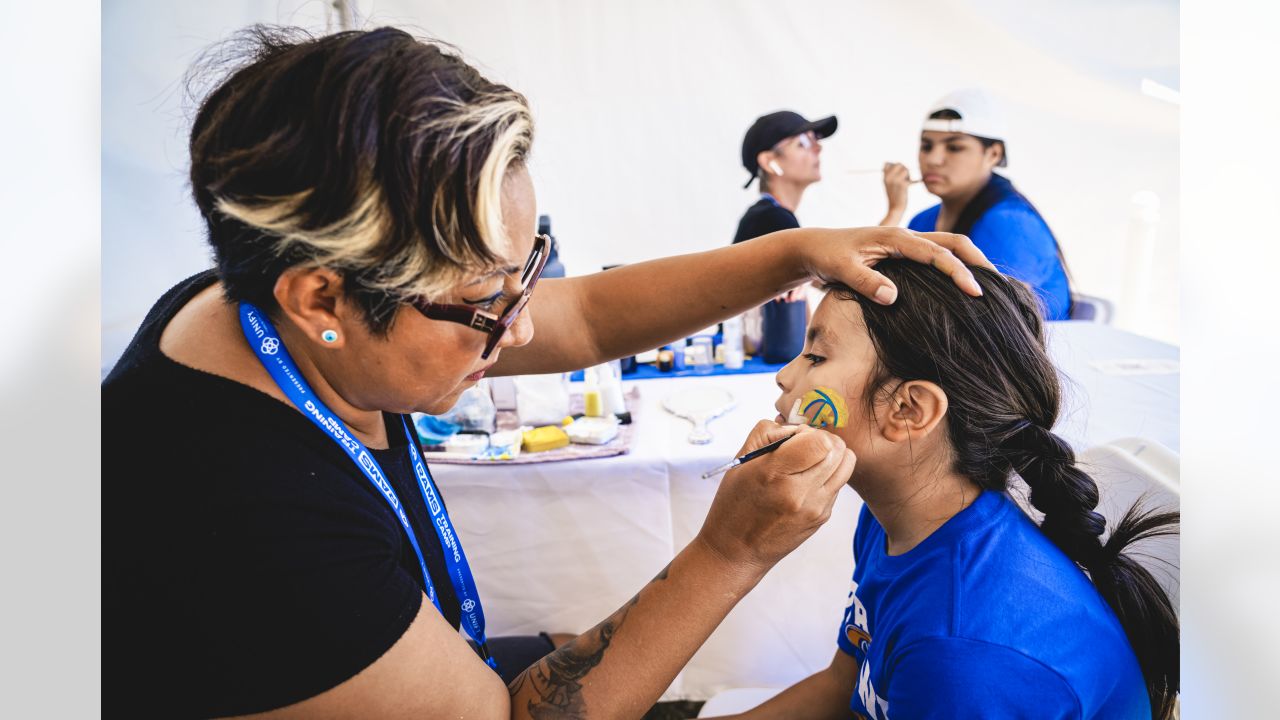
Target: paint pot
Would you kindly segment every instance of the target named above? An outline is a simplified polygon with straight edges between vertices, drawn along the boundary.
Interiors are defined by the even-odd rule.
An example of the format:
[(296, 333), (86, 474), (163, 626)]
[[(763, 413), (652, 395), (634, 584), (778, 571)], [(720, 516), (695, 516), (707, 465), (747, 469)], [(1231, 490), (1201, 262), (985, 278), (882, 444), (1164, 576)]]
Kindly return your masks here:
[(761, 355), (765, 362), (773, 364), (789, 362), (800, 354), (803, 347), (807, 321), (807, 301), (785, 302), (775, 300), (763, 305), (762, 312), (763, 337)]

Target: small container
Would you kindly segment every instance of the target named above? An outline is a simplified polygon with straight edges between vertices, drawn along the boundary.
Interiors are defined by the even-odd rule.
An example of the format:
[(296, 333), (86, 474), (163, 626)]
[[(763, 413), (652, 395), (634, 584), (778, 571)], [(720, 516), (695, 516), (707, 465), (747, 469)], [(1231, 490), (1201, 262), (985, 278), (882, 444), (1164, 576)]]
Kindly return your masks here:
[(473, 455), (482, 452), (490, 446), (490, 436), (484, 433), (464, 432), (453, 436), (443, 443), (444, 451)]
[(622, 414), (627, 412), (622, 388), (620, 363), (616, 360), (596, 367), (596, 374), (603, 405), (603, 415), (607, 418)]
[(672, 369), (677, 371), (686, 369), (687, 365), (686, 356), (687, 341), (681, 340), (668, 346), (672, 354)]
[(631, 374), (637, 371), (637, 361), (636, 356), (632, 355), (621, 359), (620, 363), (621, 373), (624, 374)]
[[(600, 383), (601, 368), (599, 366), (588, 368), (584, 372), (584, 414), (591, 417), (603, 417), (605, 413)], [(608, 368), (604, 368), (607, 374)]]
[(607, 415), (619, 416), (627, 414), (629, 412), (627, 408), (622, 386), (620, 381), (615, 381), (604, 390), (605, 409)]
[(723, 362), (725, 369), (731, 370), (742, 369), (745, 360), (744, 339), (744, 321), (743, 316), (735, 316), (725, 320), (723, 324), (723, 341), (720, 347), (723, 351)]
[(658, 370), (662, 372), (671, 372), (674, 368), (674, 355), (672, 351), (668, 349), (663, 349), (658, 352), (657, 363)]
[(742, 342), (745, 355), (756, 356), (760, 354), (763, 341), (763, 313), (762, 308), (758, 307), (748, 311), (742, 315)]
[(726, 370), (739, 370), (744, 367), (745, 359), (743, 350), (740, 348), (730, 348), (725, 351), (723, 365)]
[(693, 370), (696, 375), (711, 375), (714, 370), (714, 353), (711, 337), (701, 335), (693, 338), (686, 351), (686, 362)]
[(571, 442), (581, 444), (603, 445), (615, 438), (619, 431), (619, 424), (616, 418), (584, 418), (579, 419), (564, 429)]
[(725, 320), (722, 325), (722, 344), (726, 349), (726, 353), (731, 349), (735, 349), (742, 350), (744, 339), (744, 322), (742, 314)]
[(589, 389), (584, 391), (584, 414), (590, 417), (604, 417), (605, 413), (603, 399), (602, 395), (599, 389)]

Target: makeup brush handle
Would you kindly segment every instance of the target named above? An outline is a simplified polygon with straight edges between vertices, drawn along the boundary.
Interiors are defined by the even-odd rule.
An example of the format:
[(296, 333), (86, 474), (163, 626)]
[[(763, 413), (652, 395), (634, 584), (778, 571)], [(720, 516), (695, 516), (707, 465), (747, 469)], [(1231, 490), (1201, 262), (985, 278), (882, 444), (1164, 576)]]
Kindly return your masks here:
[(700, 475), (703, 480), (723, 474), (742, 463), (740, 460), (736, 459)]
[(745, 454), (735, 461), (740, 464), (746, 462), (760, 456), (774, 451), (788, 440), (795, 436), (794, 433)]
[[(864, 168), (860, 169), (851, 169), (846, 171), (847, 174), (855, 174), (859, 175), (870, 174), (880, 174), (884, 172), (882, 168)], [(916, 184), (922, 182), (922, 178), (909, 178), (908, 183), (911, 184)]]
[(774, 451), (788, 440), (795, 436), (794, 433), (749, 452), (723, 465), (707, 472), (702, 475), (702, 479), (707, 479), (714, 476), (722, 474), (735, 467), (748, 461)]

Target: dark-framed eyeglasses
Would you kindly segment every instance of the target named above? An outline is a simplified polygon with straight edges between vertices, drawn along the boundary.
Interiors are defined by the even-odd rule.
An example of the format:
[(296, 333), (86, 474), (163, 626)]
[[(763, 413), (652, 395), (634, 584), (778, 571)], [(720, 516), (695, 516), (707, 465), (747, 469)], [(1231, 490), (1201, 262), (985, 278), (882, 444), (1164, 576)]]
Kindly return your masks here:
[(550, 238), (546, 235), (537, 235), (529, 258), (521, 274), (522, 293), (496, 315), (471, 305), (432, 303), (420, 298), (411, 299), (409, 303), (426, 317), (435, 320), (459, 323), (489, 334), (481, 359), (487, 359), (527, 304), (535, 286), (545, 267), (550, 253)]

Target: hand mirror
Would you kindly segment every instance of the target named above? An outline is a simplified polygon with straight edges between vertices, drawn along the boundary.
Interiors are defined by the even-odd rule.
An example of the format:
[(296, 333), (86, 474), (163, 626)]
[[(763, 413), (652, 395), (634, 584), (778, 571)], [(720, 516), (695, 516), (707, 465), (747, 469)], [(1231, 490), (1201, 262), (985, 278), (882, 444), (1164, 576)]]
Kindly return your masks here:
[(707, 427), (708, 422), (723, 415), (735, 406), (733, 394), (721, 388), (708, 387), (682, 390), (667, 396), (662, 402), (664, 409), (676, 416), (689, 420), (694, 425), (687, 439), (692, 444), (706, 444), (712, 442), (712, 436)]

